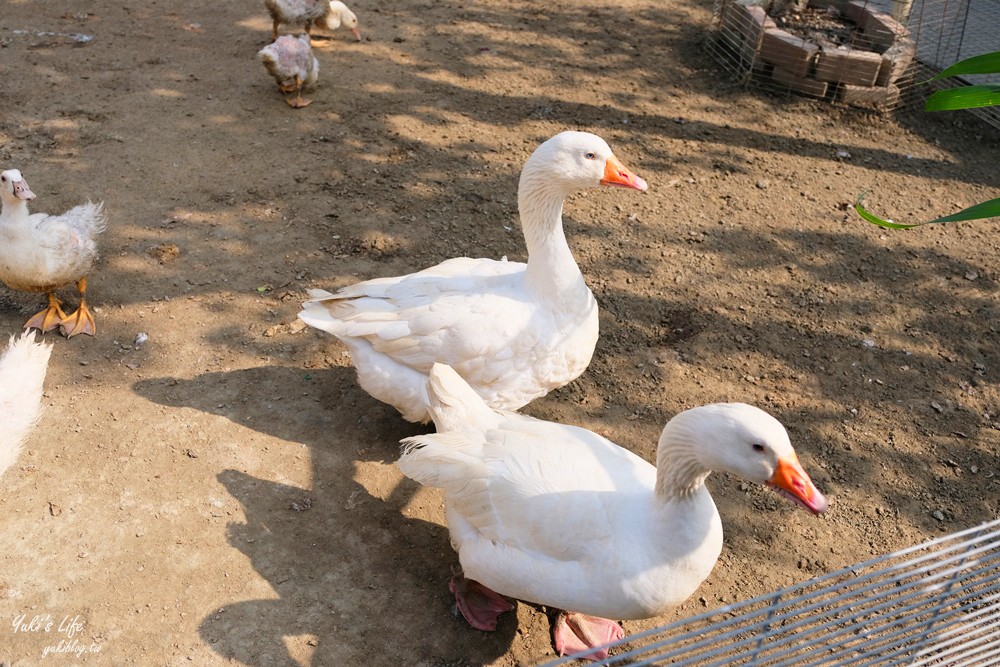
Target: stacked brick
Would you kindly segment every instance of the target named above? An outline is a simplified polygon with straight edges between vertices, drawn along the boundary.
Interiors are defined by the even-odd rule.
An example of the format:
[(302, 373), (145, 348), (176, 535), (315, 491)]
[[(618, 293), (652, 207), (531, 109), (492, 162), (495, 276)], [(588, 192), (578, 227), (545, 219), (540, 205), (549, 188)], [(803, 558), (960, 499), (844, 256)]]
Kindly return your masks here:
[(783, 87), (802, 93), (819, 97), (833, 96), (848, 104), (889, 108), (895, 106), (900, 97), (899, 81), (914, 58), (915, 46), (906, 27), (863, 0), (811, 0), (809, 6), (828, 11), (836, 11), (842, 18), (857, 26), (851, 46), (838, 46), (832, 43), (805, 39), (780, 28), (761, 6), (740, 4), (726, 0), (719, 25), (722, 38), (734, 49), (744, 66), (758, 70)]

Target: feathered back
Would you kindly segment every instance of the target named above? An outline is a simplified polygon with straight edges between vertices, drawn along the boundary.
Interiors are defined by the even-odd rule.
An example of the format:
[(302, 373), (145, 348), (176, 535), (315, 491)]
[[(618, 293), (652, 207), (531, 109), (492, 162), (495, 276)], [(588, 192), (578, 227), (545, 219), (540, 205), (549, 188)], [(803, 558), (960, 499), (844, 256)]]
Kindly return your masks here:
[(0, 475), (14, 464), (20, 452), (24, 440), (38, 419), (40, 413), (43, 384), (51, 351), (51, 345), (37, 342), (33, 333), (23, 333), (19, 339), (11, 336), (8, 347), (0, 359)]
[(483, 431), (496, 426), (505, 417), (488, 406), (485, 402), (454, 369), (445, 364), (435, 363), (432, 367), (428, 377), (427, 390), (428, 394), (427, 401), (429, 411), (438, 433), (453, 431)]

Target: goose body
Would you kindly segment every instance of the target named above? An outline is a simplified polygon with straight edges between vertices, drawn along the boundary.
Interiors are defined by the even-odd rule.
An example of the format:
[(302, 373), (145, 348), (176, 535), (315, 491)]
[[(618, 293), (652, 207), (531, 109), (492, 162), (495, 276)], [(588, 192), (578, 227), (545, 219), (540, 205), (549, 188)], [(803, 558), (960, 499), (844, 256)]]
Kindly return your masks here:
[(51, 351), (51, 345), (36, 342), (33, 334), (25, 333), (18, 338), (11, 336), (7, 348), (0, 357), (0, 475), (14, 464), (21, 450), (24, 440), (37, 421), (40, 413), (43, 384)]
[[(60, 327), (70, 336), (80, 333), (94, 334), (93, 320), (85, 303), (86, 278), (98, 256), (96, 238), (107, 226), (102, 204), (87, 203), (75, 207), (60, 215), (29, 213), (27, 202), (35, 198), (20, 172), (16, 168), (0, 172), (0, 198), (2, 205), (0, 212), (0, 280), (15, 290), (42, 292), (49, 294), (49, 308), (27, 321), (26, 328), (38, 328), (44, 332)], [(70, 316), (63, 314), (54, 295), (55, 290), (75, 281), (81, 296), (80, 308)]]
[(325, 16), (330, 9), (327, 0), (265, 0), (264, 4), (272, 18), (272, 40), (277, 39), (279, 25), (285, 24), (294, 28), (299, 27), (308, 34), (313, 23)]
[(450, 365), (492, 408), (512, 411), (578, 377), (589, 365), (598, 336), (598, 307), (565, 241), (561, 215), (564, 199), (574, 191), (608, 184), (645, 191), (646, 183), (623, 167), (602, 139), (586, 132), (563, 132), (540, 145), (526, 162), (520, 178), (518, 193), (520, 217), (528, 249), (528, 263), (458, 257), (410, 275), (364, 281), (333, 293), (313, 289), (299, 316), (307, 324), (337, 336), (349, 349), (362, 387), (377, 399), (395, 406), (409, 421), (428, 422), (426, 378), (434, 362)]
[(302, 33), (297, 36), (284, 35), (277, 38), (273, 43), (262, 48), (258, 53), (258, 57), (268, 71), (278, 84), (280, 90), (285, 93), (296, 92), (296, 98), (286, 98), (287, 103), (294, 108), (300, 108), (308, 105), (311, 101), (302, 98), (301, 91), (313, 86), (317, 80), (319, 71), (319, 61), (314, 57), (308, 34)]
[[(398, 465), (405, 475), (423, 484), (443, 489), (449, 531), (465, 577), (496, 593), (597, 618), (593, 620), (638, 619), (662, 615), (688, 598), (711, 572), (720, 553), (723, 534), (719, 514), (704, 481), (712, 470), (726, 470), (754, 482), (774, 485), (816, 513), (826, 510), (826, 501), (802, 469), (782, 425), (767, 413), (746, 404), (713, 404), (681, 412), (668, 422), (659, 441), (656, 466), (586, 429), (513, 415), (493, 413), (452, 369), (437, 364), (432, 371), (428, 390), (430, 411), (440, 432), (406, 439)], [(604, 625), (604, 641), (621, 635)], [(569, 646), (575, 649), (594, 647), (601, 641)]]
[(328, 5), (328, 9), (326, 13), (315, 22), (318, 27), (333, 31), (343, 26), (349, 29), (358, 41), (362, 40), (357, 16), (344, 3), (339, 0), (331, 0)]

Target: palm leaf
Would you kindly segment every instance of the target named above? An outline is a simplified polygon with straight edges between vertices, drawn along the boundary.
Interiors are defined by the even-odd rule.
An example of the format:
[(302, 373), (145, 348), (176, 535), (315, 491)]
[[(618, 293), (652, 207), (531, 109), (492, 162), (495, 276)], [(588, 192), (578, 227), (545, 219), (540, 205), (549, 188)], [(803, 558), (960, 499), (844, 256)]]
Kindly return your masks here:
[(954, 76), (958, 76), (974, 74), (985, 74), (1000, 73), (1000, 52), (992, 52), (971, 57), (954, 64), (932, 78), (931, 81)]
[(868, 195), (867, 191), (857, 197), (854, 206), (860, 217), (873, 224), (890, 229), (908, 229), (928, 224), (965, 221), (989, 218), (1000, 217), (1000, 197), (971, 206), (954, 214), (937, 218), (933, 220), (910, 224), (896, 223), (890, 220), (883, 219), (870, 212), (862, 206), (862, 201)]
[(989, 106), (1000, 105), (1000, 84), (966, 85), (958, 88), (937, 91), (930, 96), (925, 105), (925, 111), (936, 111), (966, 109)]

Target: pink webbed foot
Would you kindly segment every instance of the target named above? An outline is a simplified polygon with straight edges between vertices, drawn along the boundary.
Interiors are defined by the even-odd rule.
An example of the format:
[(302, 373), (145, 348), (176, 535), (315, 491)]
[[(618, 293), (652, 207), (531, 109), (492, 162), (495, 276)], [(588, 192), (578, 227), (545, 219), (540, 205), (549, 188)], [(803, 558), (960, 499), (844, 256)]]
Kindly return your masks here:
[[(559, 611), (553, 629), (554, 644), (559, 656), (578, 653), (624, 638), (624, 631), (618, 623), (610, 620), (586, 615), (580, 613)], [(600, 649), (581, 657), (592, 660), (602, 660), (608, 657), (608, 649)]]
[(507, 600), (492, 590), (473, 580), (467, 579), (460, 574), (456, 574), (449, 582), (449, 590), (455, 595), (456, 605), (461, 614), (472, 627), (485, 631), (493, 631), (497, 628), (498, 616), (502, 613), (513, 610), (514, 606)]

